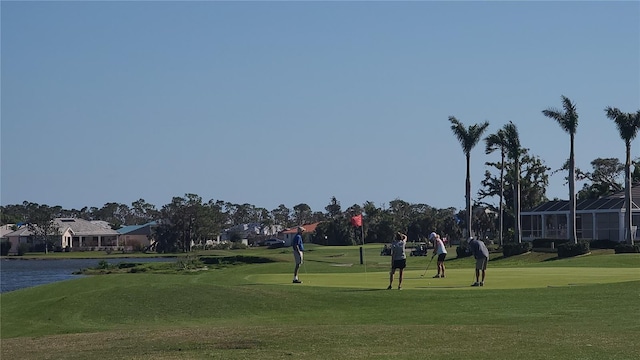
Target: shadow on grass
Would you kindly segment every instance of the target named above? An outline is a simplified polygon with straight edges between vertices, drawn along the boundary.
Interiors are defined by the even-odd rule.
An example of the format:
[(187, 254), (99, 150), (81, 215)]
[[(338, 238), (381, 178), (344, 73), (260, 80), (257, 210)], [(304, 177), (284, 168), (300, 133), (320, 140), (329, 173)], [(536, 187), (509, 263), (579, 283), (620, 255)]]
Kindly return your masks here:
[(387, 290), (387, 288), (385, 287), (383, 288), (370, 288), (350, 289), (343, 289), (342, 292), (369, 292), (386, 291), (391, 291), (395, 289), (391, 289)]
[(276, 260), (264, 257), (260, 257), (248, 256), (236, 255), (238, 256), (213, 257), (201, 257), (200, 260), (203, 263), (209, 265), (234, 264), (248, 264), (265, 263), (269, 263), (276, 262)]

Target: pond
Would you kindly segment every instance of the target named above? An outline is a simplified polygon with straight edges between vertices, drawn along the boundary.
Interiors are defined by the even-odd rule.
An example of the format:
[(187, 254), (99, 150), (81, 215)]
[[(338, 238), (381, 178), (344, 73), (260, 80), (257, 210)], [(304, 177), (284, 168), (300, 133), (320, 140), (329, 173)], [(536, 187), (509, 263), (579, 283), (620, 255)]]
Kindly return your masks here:
[(0, 260), (0, 293), (16, 290), (23, 288), (76, 278), (84, 275), (73, 275), (74, 272), (87, 268), (97, 267), (100, 261), (105, 260), (110, 264), (129, 263), (166, 262), (174, 262), (177, 258), (119, 258), (115, 259), (31, 259), (27, 260), (7, 259)]

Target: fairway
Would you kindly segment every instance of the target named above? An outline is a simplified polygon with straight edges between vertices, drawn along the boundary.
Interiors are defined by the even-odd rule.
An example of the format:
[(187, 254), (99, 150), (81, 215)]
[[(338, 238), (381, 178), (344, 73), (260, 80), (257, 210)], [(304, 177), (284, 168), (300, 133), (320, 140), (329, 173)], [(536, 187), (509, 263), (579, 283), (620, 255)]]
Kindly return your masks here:
[(637, 338), (640, 333), (637, 316), (640, 275), (640, 254), (619, 254), (597, 250), (586, 256), (560, 260), (548, 254), (532, 253), (506, 258), (496, 254), (489, 264), (485, 287), (470, 287), (475, 278), (474, 258), (452, 258), (447, 260), (446, 278), (434, 278), (435, 268), (426, 269), (429, 259), (422, 257), (409, 257), (401, 292), (396, 290), (398, 278), (396, 273), (393, 290), (386, 290), (389, 282), (389, 258), (379, 256), (377, 251), (368, 251), (366, 266), (359, 265), (358, 247), (309, 246), (308, 256), (300, 272), (301, 284), (292, 284), (292, 260), (290, 249), (257, 249), (216, 253), (229, 262), (218, 265), (210, 260), (215, 253), (205, 255), (209, 265), (196, 271), (184, 270), (171, 262), (140, 265), (137, 271), (90, 276), (5, 293), (1, 295), (0, 358), (34, 360), (56, 359), (83, 360), (106, 359), (122, 360), (217, 359), (389, 359), (441, 360), (462, 359), (489, 360), (637, 360)]
[[(474, 288), (469, 285), (475, 280), (473, 269), (455, 269), (447, 270), (446, 278), (432, 279), (435, 272), (429, 271), (423, 278), (424, 270), (405, 270), (402, 288), (407, 289), (421, 290), (456, 289), (477, 291), (487, 289), (513, 289), (559, 287), (612, 283), (640, 280), (640, 271), (636, 268), (602, 268), (580, 267), (559, 267), (537, 268), (503, 268), (487, 269), (486, 285), (481, 288)], [(379, 289), (386, 289), (389, 279), (389, 273), (377, 271), (361, 273), (301, 273), (302, 285), (291, 283), (291, 274), (255, 274), (246, 276), (245, 280), (258, 284), (277, 284), (297, 286), (343, 287), (348, 288)], [(398, 272), (394, 278), (394, 287), (397, 287)]]

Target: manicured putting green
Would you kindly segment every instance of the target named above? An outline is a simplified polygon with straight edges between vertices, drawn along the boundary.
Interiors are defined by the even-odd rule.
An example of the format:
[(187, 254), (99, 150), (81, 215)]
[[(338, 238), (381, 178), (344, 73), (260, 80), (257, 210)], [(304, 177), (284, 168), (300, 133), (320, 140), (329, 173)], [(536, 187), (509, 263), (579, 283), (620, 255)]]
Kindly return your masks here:
[[(560, 287), (622, 282), (640, 280), (640, 270), (636, 268), (595, 268), (583, 267), (529, 268), (502, 268), (488, 269), (485, 286), (480, 289), (506, 289)], [(385, 289), (388, 285), (389, 277), (388, 272), (334, 273), (307, 273), (301, 272), (300, 277), (304, 284), (292, 284), (292, 274), (256, 274), (248, 275), (245, 279), (253, 283), (268, 284), (278, 284), (296, 286), (310, 286)], [(469, 286), (474, 280), (474, 269), (452, 269), (446, 271), (446, 278), (431, 278), (436, 274), (430, 270), (423, 278), (424, 269), (420, 271), (414, 270), (405, 271), (402, 287), (406, 289), (432, 290), (443, 289), (460, 289), (477, 290)], [(398, 272), (394, 279), (394, 288), (397, 287)]]

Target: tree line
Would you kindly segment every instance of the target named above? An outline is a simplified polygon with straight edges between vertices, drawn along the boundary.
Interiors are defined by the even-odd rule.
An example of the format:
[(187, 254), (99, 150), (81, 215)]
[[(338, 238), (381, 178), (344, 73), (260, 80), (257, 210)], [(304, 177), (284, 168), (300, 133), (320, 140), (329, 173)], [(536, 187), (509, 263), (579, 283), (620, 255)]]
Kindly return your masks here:
[[(503, 224), (504, 210), (510, 206), (513, 214), (513, 242), (522, 243), (522, 230), (520, 222), (520, 215), (523, 204), (522, 189), (526, 180), (523, 176), (523, 158), (528, 150), (521, 145), (517, 127), (511, 120), (495, 133), (485, 137), (486, 154), (499, 150), (501, 155), (499, 189), (497, 193), (499, 197), (499, 222)], [(569, 156), (564, 168), (569, 173), (567, 180), (569, 187), (569, 212), (568, 231), (571, 243), (577, 244), (576, 221), (576, 204), (578, 195), (574, 188), (577, 180), (574, 147), (579, 118), (576, 105), (564, 94), (561, 98), (562, 108), (550, 107), (541, 111), (544, 116), (556, 121), (564, 132), (569, 133), (570, 149)], [(625, 146), (626, 157), (624, 167), (625, 217), (625, 240), (632, 244), (632, 228), (631, 189), (633, 182), (631, 151), (631, 142), (636, 136), (640, 127), (640, 109), (636, 112), (626, 113), (617, 108), (611, 107), (605, 107), (603, 117), (613, 121)], [(466, 158), (466, 181), (465, 185), (466, 213), (466, 230), (468, 234), (472, 234), (472, 209), (470, 162), (472, 149), (480, 142), (484, 133), (489, 125), (488, 121), (467, 126), (454, 117), (450, 115), (451, 130), (459, 141)], [(504, 203), (507, 179), (511, 180), (510, 187), (512, 193), (512, 204)], [(503, 225), (501, 225), (499, 235), (501, 245), (503, 240)], [(543, 176), (536, 179), (546, 183), (547, 179)], [(591, 194), (597, 195), (597, 191)], [(637, 164), (635, 168), (637, 174)]]
[[(106, 221), (115, 229), (128, 225), (138, 225), (157, 220), (156, 238), (158, 252), (190, 251), (190, 244), (214, 239), (224, 230), (239, 224), (258, 223), (263, 229), (278, 225), (287, 229), (298, 225), (321, 222), (314, 234), (307, 235), (313, 242), (326, 245), (350, 245), (365, 242), (388, 242), (396, 231), (404, 231), (412, 241), (423, 241), (432, 230), (455, 240), (474, 234), (483, 238), (487, 234), (498, 237), (500, 242), (522, 242), (520, 219), (521, 209), (532, 208), (548, 200), (546, 196), (550, 168), (521, 144), (517, 127), (513, 122), (509, 122), (496, 132), (484, 138), (486, 155), (499, 152), (499, 161), (485, 161), (486, 168), (476, 200), (472, 199), (470, 164), (472, 150), (481, 140), (489, 125), (488, 121), (467, 126), (453, 116), (449, 116), (451, 130), (460, 143), (466, 159), (465, 208), (459, 211), (454, 208), (437, 209), (426, 204), (412, 204), (399, 199), (391, 200), (388, 205), (380, 207), (369, 201), (352, 205), (343, 211), (340, 202), (333, 196), (323, 211), (313, 211), (309, 205), (301, 203), (289, 208), (283, 204), (272, 210), (248, 204), (236, 204), (219, 200), (204, 201), (198, 194), (186, 194), (182, 197), (173, 197), (170, 203), (158, 208), (141, 198), (130, 205), (109, 202), (100, 208), (94, 207), (71, 210), (28, 202), (0, 207), (0, 221), (3, 225), (24, 223), (42, 229), (48, 229), (53, 218), (64, 217)], [(575, 199), (602, 197), (624, 189), (628, 217), (625, 218), (626, 235), (630, 237), (630, 189), (633, 183), (640, 183), (640, 159), (631, 160), (631, 143), (640, 128), (640, 110), (636, 113), (624, 113), (617, 108), (607, 107), (604, 114), (614, 122), (625, 145), (626, 155), (624, 164), (615, 158), (598, 158), (591, 161), (592, 171), (584, 171), (576, 167), (573, 149), (578, 121), (576, 106), (566, 97), (562, 95), (562, 109), (549, 108), (542, 111), (543, 115), (556, 121), (570, 136), (571, 150), (567, 161), (562, 168), (553, 171), (568, 171), (567, 181), (570, 189), (570, 239), (577, 243), (575, 232)], [(354, 228), (350, 223), (351, 217), (363, 214), (363, 228)], [(583, 188), (575, 192), (575, 181), (585, 181)], [(499, 198), (497, 206), (488, 200)]]

